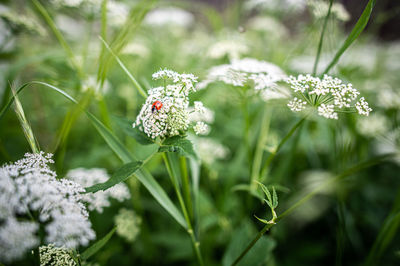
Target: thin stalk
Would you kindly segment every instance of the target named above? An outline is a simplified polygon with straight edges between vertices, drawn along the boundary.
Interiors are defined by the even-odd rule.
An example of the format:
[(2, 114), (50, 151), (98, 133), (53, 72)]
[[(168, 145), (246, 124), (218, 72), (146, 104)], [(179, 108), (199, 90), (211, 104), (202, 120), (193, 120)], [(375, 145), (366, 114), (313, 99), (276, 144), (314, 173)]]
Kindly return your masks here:
[(162, 152), (162, 156), (166, 167), (170, 177), (179, 201), (185, 219), (188, 227), (187, 231), (190, 236), (192, 243), (193, 248), (199, 265), (203, 265), (203, 262), (200, 250), (200, 244), (196, 237), (194, 233), (193, 227), (184, 201), (180, 190), (178, 182), (177, 177), (173, 170), (171, 160), (168, 155), (169, 154), (163, 153)]
[(255, 189), (257, 185), (258, 184), (254, 181), (259, 181), (259, 176), (262, 160), (264, 149), (265, 144), (268, 134), (270, 122), (271, 114), (267, 108), (265, 108), (260, 129), (259, 137), (257, 143), (253, 161), (251, 178), (250, 182), (250, 186)]
[(327, 26), (327, 24), (329, 17), (331, 13), (331, 9), (333, 4), (333, 0), (330, 0), (328, 11), (326, 16), (324, 20), (323, 28), (321, 34), (318, 46), (317, 53), (313, 69), (313, 76), (317, 75), (316, 74), (318, 63), (319, 61), (322, 48), (324, 36)]
[(317, 194), (327, 186), (331, 184), (339, 181), (350, 175), (355, 173), (363, 169), (379, 163), (384, 160), (391, 157), (393, 154), (386, 154), (361, 163), (353, 167), (348, 169), (341, 174), (331, 179), (326, 181), (301, 199), (280, 215), (273, 221), (276, 223), (269, 223), (264, 226), (261, 231), (257, 233), (257, 234), (254, 238), (233, 263), (232, 266), (237, 264), (248, 252), (265, 233), (274, 225), (285, 217), (292, 213), (292, 212), (305, 203)]
[(45, 8), (40, 2), (36, 0), (32, 0), (32, 1), (36, 8), (43, 17), (46, 22), (53, 32), (55, 36), (65, 51), (73, 67), (74, 67), (78, 74), (80, 78), (84, 78), (84, 75), (81, 68), (77, 62), (75, 58), (74, 54), (72, 50), (55, 24), (53, 20)]
[(249, 132), (250, 128), (250, 119), (248, 110), (247, 99), (246, 97), (243, 97), (242, 105), (242, 109), (245, 122), (244, 129), (244, 133), (243, 131), (244, 136), (244, 140), (246, 148), (248, 162), (249, 164), (249, 170), (251, 165), (252, 159), (250, 140)]
[(264, 165), (262, 169), (260, 177), (262, 178), (266, 175), (270, 164), (282, 147), (288, 140), (305, 121), (307, 116), (305, 116), (295, 124), (287, 134), (280, 142), (275, 150), (271, 152)]
[(105, 101), (103, 96), (101, 96), (100, 100), (98, 102), (100, 110), (100, 112), (104, 125), (111, 129), (111, 122), (108, 110), (107, 105)]
[(190, 190), (189, 174), (188, 173), (186, 157), (180, 156), (179, 160), (180, 162), (180, 167), (182, 179), (182, 186), (184, 199), (188, 210), (189, 217), (193, 222), (193, 207), (191, 195)]

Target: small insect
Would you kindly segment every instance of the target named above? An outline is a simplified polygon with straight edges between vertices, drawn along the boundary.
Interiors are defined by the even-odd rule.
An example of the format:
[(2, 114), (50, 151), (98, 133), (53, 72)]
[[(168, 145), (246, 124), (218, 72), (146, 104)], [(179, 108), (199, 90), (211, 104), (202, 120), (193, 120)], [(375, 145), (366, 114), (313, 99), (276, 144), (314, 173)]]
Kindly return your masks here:
[(158, 101), (156, 101), (152, 104), (152, 108), (151, 109), (153, 114), (156, 110), (157, 110), (157, 111), (161, 109), (163, 105), (162, 102)]

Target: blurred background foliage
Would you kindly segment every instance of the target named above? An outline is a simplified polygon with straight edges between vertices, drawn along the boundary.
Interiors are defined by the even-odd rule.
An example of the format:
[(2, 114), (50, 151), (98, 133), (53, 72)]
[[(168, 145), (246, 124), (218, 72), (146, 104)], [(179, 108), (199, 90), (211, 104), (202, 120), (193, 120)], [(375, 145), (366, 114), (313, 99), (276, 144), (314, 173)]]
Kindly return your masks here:
[[(86, 107), (110, 128), (138, 158), (145, 158), (151, 149), (124, 135), (115, 120), (115, 116), (134, 120), (144, 100), (123, 71), (103, 47), (99, 35), (105, 39), (141, 85), (147, 89), (157, 85), (150, 75), (165, 66), (178, 72), (194, 73), (202, 81), (210, 67), (226, 63), (233, 59), (250, 57), (276, 64), (288, 74), (311, 73), (314, 62), (323, 20), (327, 11), (328, 1), (261, 0), (237, 1), (108, 1), (106, 21), (102, 21), (100, 0), (61, 0), (39, 1), (55, 25), (51, 25), (34, 0), (0, 1), (0, 107), (4, 106), (12, 95), (11, 88), (33, 80), (46, 82), (64, 90), (79, 100), (78, 108), (59, 95), (39, 85), (30, 86), (18, 96), (41, 150), (55, 154), (56, 170), (60, 177), (72, 168), (106, 168), (110, 174), (122, 164), (87, 119), (80, 107)], [(388, 153), (393, 154), (390, 159), (359, 171), (321, 192), (279, 223), (259, 242), (240, 265), (400, 265), (400, 237), (397, 230), (400, 223), (400, 116), (400, 44), (399, 39), (400, 3), (396, 1), (378, 1), (365, 32), (345, 53), (330, 73), (353, 85), (364, 94), (374, 111), (366, 119), (355, 115), (342, 116), (337, 122), (315, 117), (309, 118), (285, 145), (273, 161), (265, 184), (276, 186), (279, 197), (278, 214), (328, 179), (363, 161)], [(237, 189), (237, 184), (248, 183), (251, 167), (243, 138), (243, 115), (240, 105), (242, 98), (232, 87), (217, 82), (196, 93), (193, 100), (200, 99), (215, 113), (209, 137), (191, 137), (202, 160), (197, 231), (206, 265), (229, 265), (262, 226), (254, 216), (269, 217), (267, 207), (246, 191)], [(99, 265), (183, 265), (194, 264), (190, 240), (185, 233), (136, 179), (127, 180), (133, 198), (123, 203), (115, 202), (102, 213), (91, 212), (91, 219), (98, 237), (109, 233), (121, 208), (134, 210), (141, 221), (135, 225), (138, 232), (133, 239), (115, 235), (101, 251), (90, 259)], [(251, 120), (249, 139), (252, 154), (255, 150), (265, 107), (269, 107), (272, 118), (264, 151), (271, 152), (300, 117), (288, 109), (284, 101), (263, 101), (258, 97), (250, 97), (246, 99)], [(337, 1), (328, 22), (318, 73), (323, 71), (356, 22), (368, 1)], [(18, 160), (30, 149), (16, 115), (11, 109), (0, 122), (0, 163)], [(174, 195), (160, 157), (156, 156), (146, 166), (173, 199)], [(28, 259), (14, 263), (18, 265), (29, 263)]]

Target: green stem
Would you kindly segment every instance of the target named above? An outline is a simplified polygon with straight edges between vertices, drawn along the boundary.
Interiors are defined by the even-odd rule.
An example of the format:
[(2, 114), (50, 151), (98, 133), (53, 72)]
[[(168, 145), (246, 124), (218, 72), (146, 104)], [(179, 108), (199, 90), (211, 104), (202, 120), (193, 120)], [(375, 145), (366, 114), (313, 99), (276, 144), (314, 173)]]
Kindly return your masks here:
[(174, 187), (176, 193), (185, 219), (188, 227), (187, 231), (191, 238), (193, 248), (199, 265), (203, 266), (203, 262), (200, 250), (200, 243), (196, 238), (189, 215), (179, 187), (179, 183), (178, 182), (177, 177), (173, 170), (171, 160), (168, 154), (162, 152), (162, 156), (172, 183)]
[(55, 24), (53, 20), (45, 8), (40, 2), (36, 0), (32, 0), (33, 3), (46, 22), (53, 32), (55, 36), (65, 51), (73, 67), (74, 67), (78, 74), (80, 78), (84, 78), (84, 75), (81, 68), (77, 62), (75, 58), (74, 54), (72, 50)]
[(379, 163), (386, 159), (391, 157), (393, 154), (387, 154), (380, 156), (367, 161), (361, 163), (355, 166), (348, 169), (341, 174), (331, 179), (326, 181), (301, 199), (280, 215), (273, 221), (276, 223), (270, 223), (266, 224), (263, 228), (255, 237), (243, 251), (233, 263), (232, 266), (237, 264), (248, 252), (252, 248), (265, 232), (266, 232), (274, 225), (285, 217), (292, 213), (296, 209), (305, 203), (317, 194), (323, 189), (327, 186), (331, 184), (339, 181), (350, 175), (355, 173), (363, 169)]
[(262, 169), (260, 177), (262, 178), (266, 175), (270, 164), (282, 147), (295, 132), (304, 122), (305, 121), (307, 116), (305, 116), (295, 124), (287, 134), (280, 142), (275, 150), (276, 151), (271, 152), (264, 165)]
[(313, 69), (313, 76), (317, 75), (316, 74), (318, 64), (322, 48), (324, 35), (327, 27), (327, 23), (330, 15), (331, 13), (331, 9), (333, 4), (333, 0), (330, 0), (328, 11), (326, 16), (324, 20), (323, 28), (321, 34), (319, 42), (318, 47), (317, 53)]
[(250, 182), (250, 186), (255, 189), (257, 185), (258, 184), (254, 181), (259, 181), (259, 176), (262, 160), (264, 149), (265, 144), (268, 134), (268, 133), (270, 122), (271, 113), (269, 112), (267, 108), (265, 108), (260, 129), (259, 137), (258, 139), (253, 161), (251, 178)]
[(192, 200), (190, 192), (190, 185), (188, 172), (187, 167), (187, 162), (185, 157), (181, 156), (180, 155), (179, 161), (180, 159), (180, 167), (182, 178), (182, 182), (183, 194), (186, 205), (188, 209), (188, 212), (190, 220), (193, 221), (193, 207)]

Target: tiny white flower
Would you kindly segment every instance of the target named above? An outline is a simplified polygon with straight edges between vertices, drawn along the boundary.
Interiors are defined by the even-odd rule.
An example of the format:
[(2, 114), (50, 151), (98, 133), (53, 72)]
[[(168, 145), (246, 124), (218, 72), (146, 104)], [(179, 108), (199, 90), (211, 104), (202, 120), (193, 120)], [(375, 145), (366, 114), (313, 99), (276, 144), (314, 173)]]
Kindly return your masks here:
[(196, 134), (199, 135), (207, 135), (209, 132), (209, 127), (204, 122), (200, 121), (198, 122), (197, 122), (195, 126), (193, 128)]
[[(339, 79), (326, 75), (321, 79), (308, 74), (306, 75), (290, 76), (286, 81), (290, 86), (293, 91), (294, 97), (288, 104), (288, 107), (293, 111), (298, 112), (305, 108), (305, 105), (308, 104), (317, 109), (319, 115), (329, 119), (338, 119), (338, 113), (343, 109), (357, 110), (360, 115), (368, 115), (372, 110), (362, 96), (358, 102), (355, 102), (360, 94), (351, 84), (345, 84)], [(306, 99), (306, 101), (299, 100), (298, 98)]]
[(117, 234), (124, 238), (129, 242), (133, 242), (136, 238), (140, 231), (140, 226), (142, 221), (141, 219), (134, 211), (123, 208), (119, 210), (119, 212), (114, 218), (117, 228), (116, 230)]

